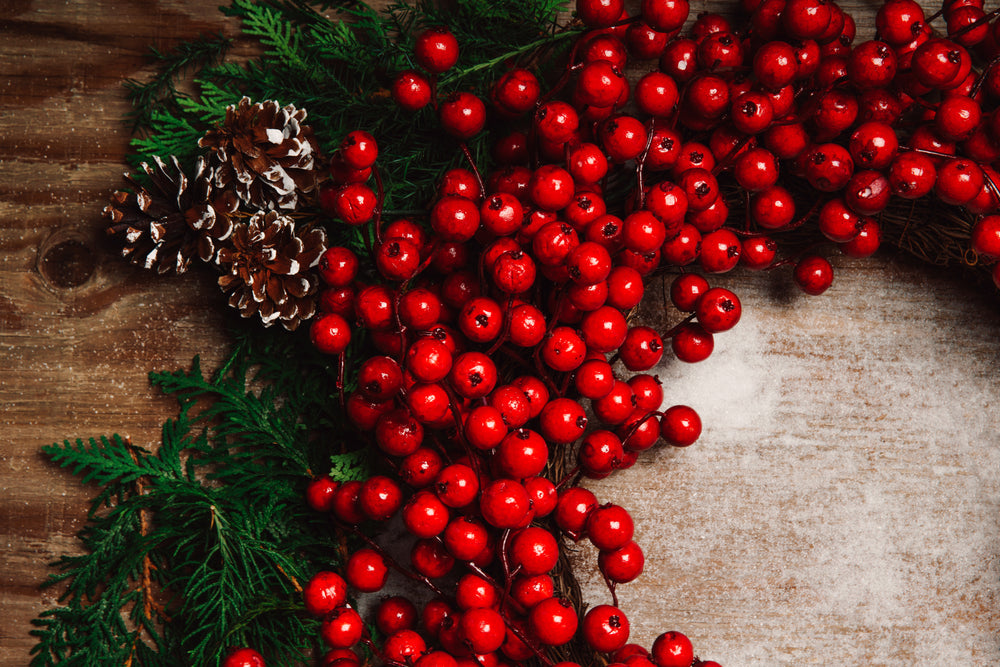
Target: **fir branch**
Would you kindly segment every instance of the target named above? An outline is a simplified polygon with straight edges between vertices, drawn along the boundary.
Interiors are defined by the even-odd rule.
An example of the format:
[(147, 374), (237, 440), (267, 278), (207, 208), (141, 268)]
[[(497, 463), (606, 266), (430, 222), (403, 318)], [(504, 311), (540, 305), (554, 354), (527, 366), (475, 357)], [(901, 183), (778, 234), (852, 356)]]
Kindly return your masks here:
[(329, 460), (330, 443), (317, 443), (315, 428), (324, 421), (320, 407), (329, 397), (315, 388), (326, 385), (329, 369), (317, 363), (304, 369), (286, 363), (282, 369), (271, 362), (274, 354), (290, 357), (296, 341), (290, 337), (245, 335), (218, 372), (206, 380), (197, 358), (188, 372), (153, 374), (154, 382), (178, 399), (179, 416), (163, 425), (163, 444), (155, 454), (133, 447), (119, 436), (52, 445), (45, 450), (56, 462), (84, 478), (106, 486), (92, 504), (89, 522), (79, 535), (86, 553), (62, 558), (48, 584), (65, 584), (64, 605), (36, 618), (34, 666), (75, 664), (216, 665), (229, 644), (257, 645), (274, 665), (298, 664), (316, 641), (316, 621), (301, 613), (301, 585), (316, 569), (332, 567), (338, 544), (335, 534), (302, 502), (310, 450), (326, 450), (317, 460)]
[(129, 114), (133, 132), (151, 127), (154, 122), (154, 112), (164, 104), (173, 102), (174, 98), (183, 99), (176, 89), (176, 82), (190, 71), (213, 65), (221, 61), (231, 45), (231, 40), (220, 34), (180, 43), (173, 51), (165, 52), (150, 46), (151, 55), (157, 63), (157, 72), (148, 82), (142, 82), (131, 78), (124, 82), (133, 111)]

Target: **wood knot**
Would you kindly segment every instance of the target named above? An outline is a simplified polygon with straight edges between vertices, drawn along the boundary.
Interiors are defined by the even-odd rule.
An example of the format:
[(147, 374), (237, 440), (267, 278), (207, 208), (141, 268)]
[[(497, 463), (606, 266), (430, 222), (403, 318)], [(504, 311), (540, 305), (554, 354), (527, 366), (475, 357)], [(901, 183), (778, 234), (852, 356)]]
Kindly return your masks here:
[(77, 287), (87, 282), (95, 272), (97, 264), (97, 253), (82, 235), (71, 231), (60, 230), (50, 236), (39, 249), (37, 265), (38, 272), (48, 284), (57, 289), (68, 289)]

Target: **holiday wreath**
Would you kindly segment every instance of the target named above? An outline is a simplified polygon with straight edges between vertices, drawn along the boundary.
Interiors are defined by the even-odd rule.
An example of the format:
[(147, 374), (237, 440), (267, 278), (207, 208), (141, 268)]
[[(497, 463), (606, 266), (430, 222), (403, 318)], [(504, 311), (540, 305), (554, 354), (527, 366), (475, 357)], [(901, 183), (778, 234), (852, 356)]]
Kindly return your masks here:
[[(37, 618), (34, 665), (80, 664), (383, 665), (428, 667), (462, 665), (716, 665), (678, 629), (664, 633), (648, 648), (629, 643), (629, 622), (615, 589), (641, 575), (644, 556), (625, 508), (602, 502), (578, 482), (621, 473), (653, 446), (690, 447), (702, 433), (700, 416), (684, 404), (664, 408), (660, 382), (650, 372), (667, 352), (691, 364), (711, 355), (714, 337), (739, 323), (742, 303), (733, 291), (709, 284), (716, 273), (789, 267), (796, 286), (818, 296), (833, 282), (829, 251), (865, 258), (886, 242), (934, 263), (960, 263), (984, 281), (1000, 282), (1000, 175), (992, 168), (1000, 156), (998, 40), (988, 15), (975, 0), (955, 0), (930, 17), (912, 0), (890, 0), (878, 10), (876, 39), (855, 44), (853, 18), (826, 0), (744, 0), (739, 20), (708, 13), (690, 22), (687, 0), (643, 0), (630, 15), (621, 0), (580, 0), (571, 13), (557, 0), (396, 4), (377, 10), (360, 3), (236, 0), (227, 8), (263, 46), (259, 58), (226, 60), (227, 40), (206, 38), (161, 55), (160, 75), (128, 86), (135, 106), (137, 171), (106, 207), (107, 230), (126, 260), (157, 273), (215, 270), (223, 299), (247, 321), (227, 362), (207, 378), (196, 361), (191, 371), (152, 374), (150, 380), (181, 403), (154, 453), (117, 436), (46, 447), (50, 458), (102, 487), (81, 537), (88, 553), (63, 559), (53, 580), (67, 586), (61, 605)], [(566, 550), (579, 539), (593, 543), (612, 603), (589, 607), (581, 597)], [(630, 320), (652, 279), (665, 279), (681, 321), (664, 331)], [(411, 581), (410, 593), (380, 598), (390, 574)], [(175, 87), (184, 74), (194, 92)]]

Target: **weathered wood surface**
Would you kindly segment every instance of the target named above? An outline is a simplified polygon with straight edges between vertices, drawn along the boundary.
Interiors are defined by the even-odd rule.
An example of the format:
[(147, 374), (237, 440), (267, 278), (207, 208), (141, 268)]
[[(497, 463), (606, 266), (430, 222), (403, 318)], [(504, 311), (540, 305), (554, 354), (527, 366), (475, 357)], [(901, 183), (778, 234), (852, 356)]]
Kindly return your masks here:
[[(647, 644), (661, 630), (678, 629), (690, 634), (702, 655), (729, 665), (824, 664), (936, 665), (1000, 664), (1000, 412), (998, 408), (1000, 319), (996, 302), (956, 280), (886, 258), (869, 262), (838, 261), (838, 279), (826, 297), (808, 299), (787, 288), (787, 274), (725, 278), (744, 297), (746, 316), (737, 331), (719, 336), (715, 356), (702, 365), (667, 364), (658, 371), (666, 382), (668, 401), (694, 404), (707, 421), (703, 441), (684, 451), (656, 451), (631, 471), (591, 485), (602, 497), (634, 508), (648, 569), (641, 581), (619, 590), (637, 640)], [(0, 425), (0, 666), (27, 664), (30, 619), (55, 602), (53, 593), (38, 591), (49, 561), (77, 548), (73, 536), (82, 524), (87, 490), (39, 456), (39, 447), (61, 438), (122, 432), (151, 447), (173, 405), (147, 388), (146, 371), (186, 366), (197, 352), (211, 365), (222, 351), (224, 321), (215, 289), (204, 277), (157, 279), (119, 265), (100, 239), (100, 208), (119, 183), (128, 137), (121, 79), (148, 75), (144, 55), (149, 44), (164, 48), (200, 33), (236, 31), (210, 4), (194, 0), (8, 0), (0, 2), (0, 250)], [(608, 599), (596, 580), (585, 587), (594, 604)]]

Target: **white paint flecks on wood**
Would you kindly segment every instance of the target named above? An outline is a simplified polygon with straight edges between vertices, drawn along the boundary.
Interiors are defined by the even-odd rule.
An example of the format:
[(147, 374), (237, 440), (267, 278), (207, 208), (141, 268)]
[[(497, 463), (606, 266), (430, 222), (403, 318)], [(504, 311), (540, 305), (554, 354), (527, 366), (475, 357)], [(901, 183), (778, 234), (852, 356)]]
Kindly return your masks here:
[[(954, 280), (930, 279), (913, 267), (889, 262), (844, 262), (829, 293), (815, 298), (773, 290), (776, 275), (722, 280), (743, 298), (744, 318), (733, 331), (717, 335), (714, 355), (698, 365), (669, 360), (654, 370), (664, 382), (665, 406), (681, 403), (697, 408), (706, 426), (701, 440), (687, 450), (660, 448), (643, 455), (633, 469), (587, 485), (604, 501), (614, 501), (635, 511), (637, 540), (646, 552), (646, 570), (639, 582), (620, 587), (622, 607), (632, 620), (633, 640), (648, 646), (661, 631), (680, 630), (693, 638), (698, 655), (728, 665), (846, 664), (911, 665), (1000, 664), (1000, 528), (1000, 333), (995, 302), (964, 289)], [(581, 565), (591, 568), (584, 595), (593, 605), (609, 600), (587, 547)]]

